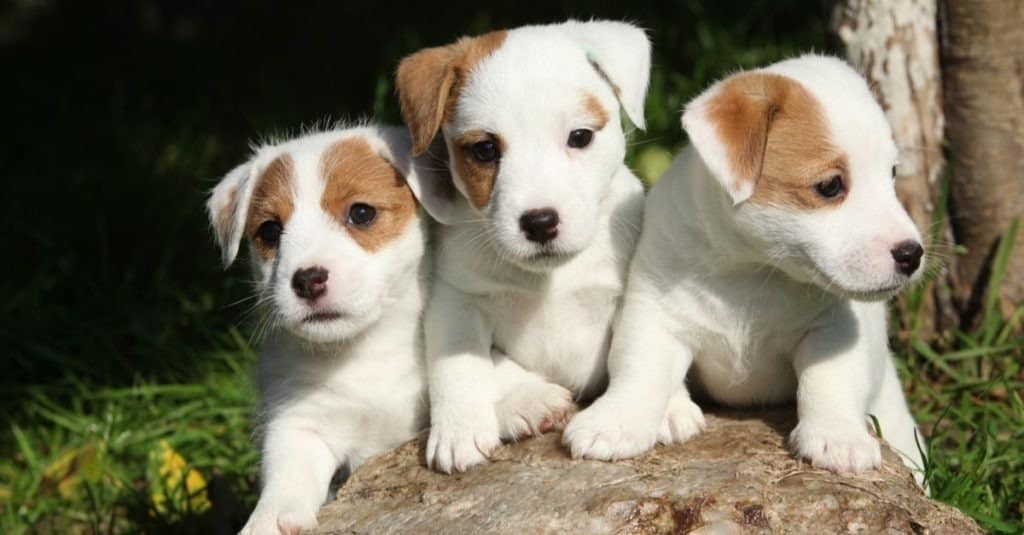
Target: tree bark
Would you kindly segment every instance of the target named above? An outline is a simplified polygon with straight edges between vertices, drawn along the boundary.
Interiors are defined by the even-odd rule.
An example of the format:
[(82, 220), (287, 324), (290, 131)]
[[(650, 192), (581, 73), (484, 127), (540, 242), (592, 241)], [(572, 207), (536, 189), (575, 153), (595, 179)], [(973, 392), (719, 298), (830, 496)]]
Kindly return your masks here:
[(707, 430), (682, 444), (660, 446), (636, 458), (611, 463), (571, 459), (560, 442), (560, 433), (550, 433), (497, 448), (487, 464), (456, 475), (439, 474), (423, 466), (425, 436), (361, 464), (331, 502), (319, 512), (317, 534), (414, 533), (418, 535), (474, 533), (520, 534), (561, 533), (669, 534), (796, 533), (879, 533), (982, 534), (976, 523), (954, 508), (926, 497), (896, 453), (883, 446), (883, 463), (878, 469), (856, 474), (835, 474), (795, 459), (786, 447), (786, 437), (796, 423), (792, 406), (761, 411), (714, 410), (707, 413)]
[[(952, 159), (951, 204), (952, 226), (957, 242), (966, 247), (967, 253), (958, 259), (956, 269), (961, 284), (955, 291), (962, 325), (969, 327), (978, 322), (986, 293), (993, 259), (1001, 238), (1012, 221), (1024, 214), (1024, 23), (1024, 2), (1017, 0), (940, 0), (941, 49), (945, 92), (946, 134)], [(1024, 293), (1024, 234), (1019, 232), (1000, 294), (1004, 314), (1021, 304)]]
[[(896, 184), (897, 194), (928, 242), (929, 256), (931, 270), (941, 269), (940, 275), (947, 273), (949, 231), (945, 221), (938, 221), (936, 208), (941, 196), (940, 174), (943, 166), (941, 147), (944, 121), (941, 92), (942, 84), (936, 35), (936, 0), (894, 0), (883, 2), (872, 0), (840, 0), (834, 6), (831, 24), (832, 32), (842, 45), (849, 61), (862, 72), (888, 117), (900, 152)], [(937, 328), (951, 325), (955, 319), (944, 276), (939, 276), (939, 284), (929, 283), (916, 310), (908, 310), (912, 305), (904, 298), (900, 303), (905, 328), (926, 336)], [(920, 319), (920, 325), (908, 325), (911, 319)]]

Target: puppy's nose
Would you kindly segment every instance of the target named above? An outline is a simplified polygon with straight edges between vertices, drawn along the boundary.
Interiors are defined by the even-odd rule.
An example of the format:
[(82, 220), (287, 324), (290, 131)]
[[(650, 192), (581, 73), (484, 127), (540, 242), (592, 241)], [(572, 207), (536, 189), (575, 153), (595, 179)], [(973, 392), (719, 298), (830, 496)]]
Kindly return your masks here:
[(529, 241), (543, 244), (552, 240), (557, 236), (558, 232), (557, 227), (560, 221), (558, 213), (554, 209), (548, 208), (544, 208), (525, 211), (522, 215), (519, 221), (520, 227)]
[(327, 288), (328, 271), (322, 267), (316, 266), (315, 267), (300, 269), (295, 272), (293, 276), (291, 285), (296, 295), (302, 299), (313, 300), (317, 299), (325, 293)]
[(897, 269), (900, 273), (909, 276), (913, 274), (919, 266), (924, 252), (923, 247), (916, 241), (909, 240), (900, 243), (890, 251), (895, 261)]

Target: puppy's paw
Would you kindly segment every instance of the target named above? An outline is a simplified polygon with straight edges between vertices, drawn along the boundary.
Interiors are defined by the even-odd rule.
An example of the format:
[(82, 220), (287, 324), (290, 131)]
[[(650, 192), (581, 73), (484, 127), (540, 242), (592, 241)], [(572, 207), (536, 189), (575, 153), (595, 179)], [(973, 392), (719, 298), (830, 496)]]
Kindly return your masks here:
[(570, 450), (572, 457), (605, 460), (614, 460), (628, 458), (644, 453), (654, 447), (658, 434), (658, 415), (647, 414), (642, 410), (630, 406), (629, 402), (612, 399), (605, 397), (601, 398), (590, 407), (577, 415), (570, 421), (563, 434), (563, 442)]
[(299, 504), (269, 501), (261, 499), (246, 524), (239, 533), (239, 535), (298, 535), (304, 530), (315, 528), (317, 524), (316, 514), (317, 510), (317, 504), (303, 506)]
[(665, 416), (662, 421), (658, 437), (658, 442), (665, 445), (682, 442), (700, 433), (707, 425), (701, 409), (692, 400), (687, 390), (679, 390), (671, 397), (668, 404)]
[(860, 472), (878, 467), (882, 462), (880, 444), (866, 429), (865, 424), (851, 423), (846, 424), (838, 423), (823, 424), (804, 422), (800, 422), (790, 435), (790, 442), (797, 455), (809, 460), (813, 466), (827, 469), (838, 472)]
[(481, 410), (469, 411), (459, 415), (460, 419), (441, 420), (432, 422), (426, 449), (427, 465), (438, 471), (450, 474), (454, 472), (463, 471), (473, 466), (487, 462), (489, 455), (500, 443), (498, 426), (493, 407), (489, 405)]
[(559, 385), (551, 383), (537, 382), (521, 384), (503, 397), (496, 406), (496, 412), (501, 438), (505, 440), (514, 440), (542, 434), (552, 429), (557, 425), (563, 424), (567, 414), (575, 407), (570, 391)]

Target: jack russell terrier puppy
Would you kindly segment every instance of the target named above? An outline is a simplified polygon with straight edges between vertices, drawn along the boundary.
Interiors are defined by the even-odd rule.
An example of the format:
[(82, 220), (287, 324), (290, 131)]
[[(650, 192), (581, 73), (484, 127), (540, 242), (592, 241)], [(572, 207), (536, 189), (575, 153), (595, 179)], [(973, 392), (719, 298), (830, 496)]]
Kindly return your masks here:
[(612, 323), (619, 310), (628, 264), (639, 233), (643, 204), (641, 183), (623, 163), (626, 146), (619, 107), (636, 127), (644, 127), (643, 108), (650, 66), (650, 46), (644, 31), (623, 22), (567, 22), (562, 24), (524, 27), (461, 39), (447, 46), (425, 49), (404, 58), (397, 71), (397, 86), (403, 114), (413, 136), (413, 154), (428, 152), (451, 171), (444, 181), (434, 172), (409, 181), (425, 209), (440, 222), (431, 299), (424, 318), (432, 424), (425, 457), (433, 468), (449, 473), (482, 463), (501, 440), (541, 433), (564, 419), (574, 400), (596, 397), (607, 384), (606, 360)]
[(789, 438), (797, 454), (815, 465), (837, 471), (863, 471), (881, 464), (880, 446), (867, 427), (868, 415), (876, 417), (883, 437), (913, 468), (921, 460), (915, 440), (916, 425), (908, 409), (888, 348), (885, 300), (921, 275), (923, 250), (918, 230), (896, 198), (893, 181), (898, 154), (887, 119), (861, 76), (839, 59), (809, 55), (721, 80), (688, 104), (681, 119), (693, 145), (684, 150), (648, 195), (642, 236), (632, 263), (624, 306), (609, 358), (610, 385), (604, 396), (568, 423), (563, 438), (574, 456), (610, 460), (639, 455), (656, 444), (683, 441), (702, 430), (705, 419), (683, 383), (688, 370), (695, 390), (727, 406), (752, 406), (796, 401), (799, 422)]
[(270, 307), (269, 330), (262, 346), (258, 369), (261, 389), (262, 493), (242, 534), (293, 533), (316, 526), (316, 514), (327, 495), (332, 476), (339, 467), (355, 468), (365, 459), (404, 442), (426, 427), (427, 417), (420, 320), (426, 294), (424, 253), (427, 225), (405, 180), (415, 175), (409, 157), (408, 132), (397, 127), (362, 126), (313, 134), (258, 148), (250, 160), (234, 169), (214, 188), (207, 209), (227, 267), (236, 257), (242, 237), (248, 238), (258, 299)]

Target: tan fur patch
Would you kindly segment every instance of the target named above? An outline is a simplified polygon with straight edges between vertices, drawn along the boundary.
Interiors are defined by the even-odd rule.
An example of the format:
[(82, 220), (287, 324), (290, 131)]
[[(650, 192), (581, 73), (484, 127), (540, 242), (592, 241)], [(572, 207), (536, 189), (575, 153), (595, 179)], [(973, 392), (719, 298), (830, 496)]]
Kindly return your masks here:
[(275, 257), (277, 248), (263, 242), (257, 234), (258, 229), (264, 222), (274, 220), (279, 221), (282, 225), (286, 225), (294, 210), (292, 181), (293, 177), (293, 162), (289, 155), (285, 154), (276, 158), (270, 163), (259, 177), (251, 199), (246, 221), (246, 234), (257, 251), (265, 261)]
[[(351, 138), (338, 141), (324, 153), (321, 165), (326, 185), (321, 202), (321, 207), (341, 224), (362, 248), (369, 251), (374, 251), (397, 238), (416, 215), (417, 205), (414, 197), (403, 176), (387, 161), (373, 150), (365, 139)], [(361, 227), (348, 223), (349, 208), (356, 203), (364, 203), (376, 208), (376, 217), (369, 225)]]
[(500, 159), (492, 162), (481, 162), (472, 155), (472, 146), (480, 141), (493, 140), (497, 145), (500, 153), (504, 153), (505, 145), (500, 137), (479, 130), (467, 132), (454, 141), (454, 152), (451, 156), (456, 172), (466, 187), (468, 198), (476, 208), (481, 209), (489, 202), (499, 169)]
[(402, 115), (413, 137), (413, 154), (418, 155), (425, 151), (443, 123), (450, 119), (459, 95), (472, 69), (481, 61), (502, 45), (507, 35), (505, 30), (488, 33), (477, 37), (464, 37), (450, 45), (425, 49), (404, 58), (399, 65), (396, 77), (396, 85), (400, 100)]
[(609, 115), (598, 99), (592, 94), (584, 92), (584, 106), (588, 113), (594, 121), (593, 129), (596, 131), (602, 130), (609, 120)]
[(842, 173), (845, 186), (850, 186), (845, 155), (831, 142), (825, 116), (816, 99), (798, 82), (783, 76), (764, 73), (739, 74), (725, 81), (721, 89), (708, 104), (708, 118), (715, 124), (719, 136), (725, 144), (733, 171), (739, 180), (754, 182), (754, 190), (750, 202), (807, 209), (838, 205), (845, 195), (830, 199), (819, 196), (813, 187), (836, 173)]

